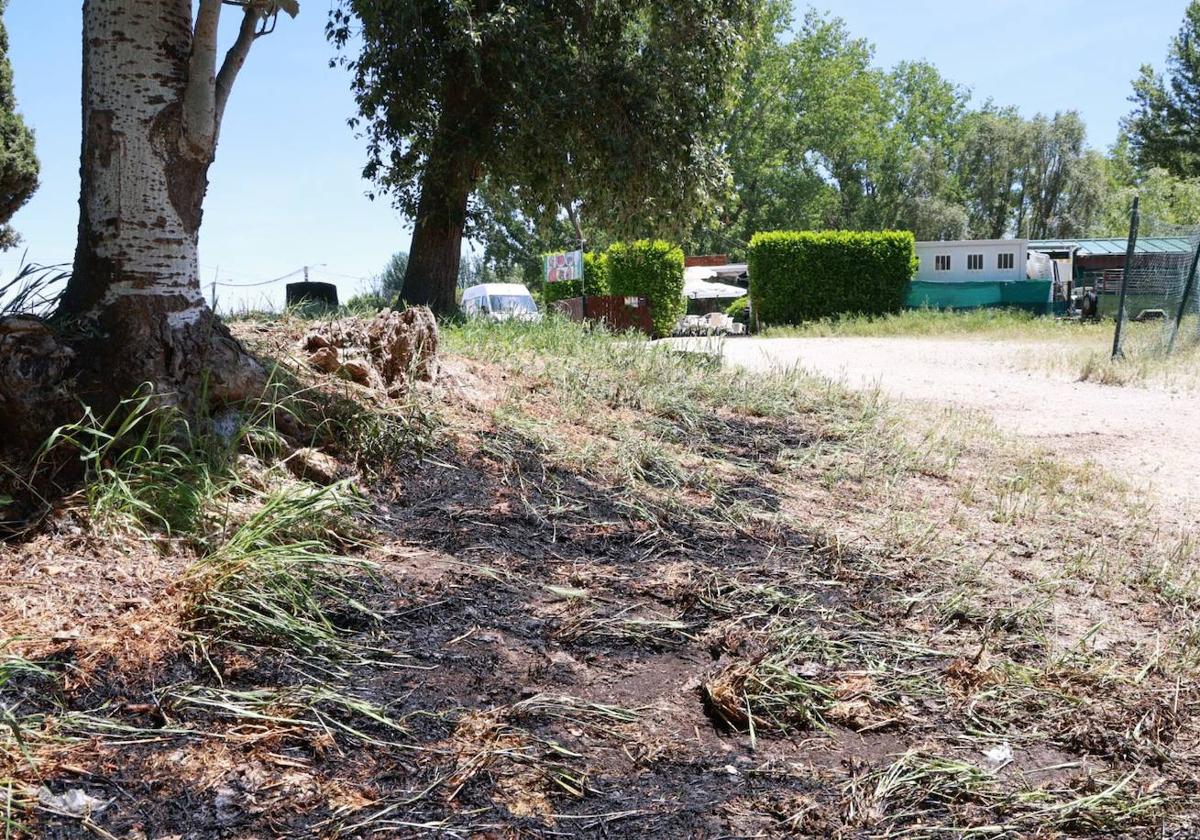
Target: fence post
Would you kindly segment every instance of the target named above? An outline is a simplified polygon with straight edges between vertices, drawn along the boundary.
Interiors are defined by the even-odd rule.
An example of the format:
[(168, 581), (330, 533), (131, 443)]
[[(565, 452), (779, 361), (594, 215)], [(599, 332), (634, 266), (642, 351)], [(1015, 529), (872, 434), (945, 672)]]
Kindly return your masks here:
[(1115, 359), (1123, 355), (1121, 344), (1123, 323), (1125, 316), (1125, 310), (1129, 277), (1135, 254), (1140, 219), (1139, 208), (1139, 196), (1134, 196), (1130, 220), (1130, 229), (1124, 266), (1119, 294), (1116, 324), (1111, 358)]
[(1195, 245), (1195, 252), (1192, 258), (1190, 269), (1182, 296), (1172, 329), (1167, 349), (1168, 354), (1173, 352), (1179, 330), (1184, 316), (1188, 301), (1194, 289), (1197, 270), (1200, 265), (1200, 240)]

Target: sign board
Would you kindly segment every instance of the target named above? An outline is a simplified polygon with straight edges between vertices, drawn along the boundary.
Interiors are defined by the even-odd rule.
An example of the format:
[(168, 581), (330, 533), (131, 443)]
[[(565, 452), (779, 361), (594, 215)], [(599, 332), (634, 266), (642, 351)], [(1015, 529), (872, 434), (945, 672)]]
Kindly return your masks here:
[(582, 280), (583, 276), (583, 251), (573, 251), (572, 252), (544, 255), (543, 261), (545, 282), (549, 283)]

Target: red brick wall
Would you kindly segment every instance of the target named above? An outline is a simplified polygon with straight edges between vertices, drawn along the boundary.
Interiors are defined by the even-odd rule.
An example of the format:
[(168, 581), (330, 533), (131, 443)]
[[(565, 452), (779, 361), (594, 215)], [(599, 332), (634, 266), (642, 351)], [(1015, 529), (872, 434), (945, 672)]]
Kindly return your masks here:
[(726, 265), (729, 261), (727, 255), (704, 255), (685, 257), (685, 267), (714, 267)]

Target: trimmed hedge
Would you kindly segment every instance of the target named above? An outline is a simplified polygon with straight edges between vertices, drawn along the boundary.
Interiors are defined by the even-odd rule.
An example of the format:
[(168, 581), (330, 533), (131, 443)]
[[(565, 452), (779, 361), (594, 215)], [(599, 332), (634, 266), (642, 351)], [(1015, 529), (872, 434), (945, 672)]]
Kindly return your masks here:
[(618, 243), (609, 248), (606, 255), (609, 294), (623, 296), (643, 296), (647, 298), (651, 309), (654, 331), (657, 337), (669, 336), (676, 324), (686, 311), (686, 302), (683, 297), (684, 277), (684, 255), (680, 248), (661, 240), (640, 240), (630, 244)]
[[(608, 267), (606, 255), (602, 253), (584, 252), (584, 273), (588, 295), (609, 295)], [(582, 285), (579, 280), (543, 284), (543, 301), (548, 305), (556, 301), (578, 297), (582, 295)]]
[(851, 314), (876, 315), (900, 311), (904, 306), (910, 283), (916, 271), (915, 240), (910, 232), (772, 232), (755, 234), (751, 240), (749, 254), (750, 296), (756, 315), (763, 323), (781, 325)]

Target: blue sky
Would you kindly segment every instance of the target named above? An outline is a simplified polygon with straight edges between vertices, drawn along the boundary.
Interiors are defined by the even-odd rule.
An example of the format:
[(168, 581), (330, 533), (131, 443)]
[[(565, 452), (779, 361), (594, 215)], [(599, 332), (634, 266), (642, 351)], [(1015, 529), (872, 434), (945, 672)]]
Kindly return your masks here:
[[(218, 270), (222, 281), (249, 283), (277, 277), (309, 263), (316, 278), (337, 283), (344, 297), (363, 286), (363, 279), (379, 271), (393, 252), (407, 248), (411, 228), (384, 200), (370, 201), (360, 176), (364, 147), (345, 124), (354, 107), (345, 71), (327, 66), (332, 53), (323, 32), (329, 0), (305, 0), (298, 20), (281, 20), (275, 34), (258, 42), (232, 96), (212, 177), (201, 238), (202, 279), (206, 290)], [(837, 0), (816, 6), (846, 19), (853, 33), (875, 43), (877, 64), (888, 66), (905, 59), (929, 59), (949, 78), (971, 89), (977, 102), (990, 98), (1028, 114), (1076, 108), (1085, 116), (1093, 145), (1104, 148), (1115, 138), (1119, 119), (1127, 112), (1130, 81), (1144, 61), (1161, 66), (1170, 39), (1179, 27), (1187, 0), (1144, 0), (1140, 3), (1088, 0)], [(42, 188), (12, 222), (24, 237), (30, 261), (69, 262), (73, 256), (78, 196), (80, 49), (79, 0), (11, 0), (7, 15), (18, 100), (27, 121), (35, 128), (42, 165)], [(223, 303), (280, 304), (282, 284), (255, 290), (220, 292)], [(10, 275), (20, 251), (0, 256), (0, 277)]]

